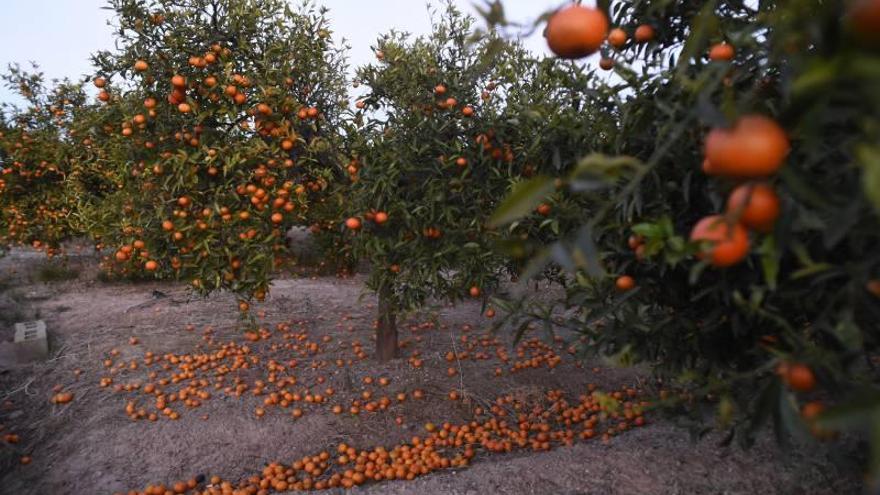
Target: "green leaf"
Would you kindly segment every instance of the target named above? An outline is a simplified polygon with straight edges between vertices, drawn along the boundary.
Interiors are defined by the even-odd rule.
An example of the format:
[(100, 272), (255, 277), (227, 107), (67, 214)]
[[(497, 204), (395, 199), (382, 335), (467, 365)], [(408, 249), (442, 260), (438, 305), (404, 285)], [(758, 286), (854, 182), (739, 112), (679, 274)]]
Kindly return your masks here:
[(848, 312), (840, 320), (834, 328), (834, 334), (846, 348), (853, 351), (857, 351), (861, 350), (863, 343), (862, 332), (853, 319), (852, 314)]
[(610, 156), (594, 153), (580, 159), (575, 168), (570, 175), (569, 180), (571, 189), (576, 192), (595, 190), (614, 183), (618, 179), (630, 173), (644, 168), (643, 164), (638, 159), (628, 156)]
[(518, 219), (530, 213), (554, 189), (553, 180), (545, 176), (538, 176), (516, 184), (510, 193), (492, 215), (489, 220), (489, 227), (498, 227)]
[(853, 391), (850, 399), (822, 413), (817, 419), (817, 425), (824, 428), (839, 429), (850, 429), (867, 425), (880, 413), (880, 391), (872, 387), (868, 387)]
[(878, 213), (880, 213), (880, 147), (874, 146), (862, 145), (857, 148), (856, 153), (856, 158), (863, 169), (862, 178), (862, 185), (865, 193), (868, 198), (873, 204)]
[(817, 92), (835, 80), (840, 70), (837, 65), (828, 61), (819, 61), (803, 73), (796, 79), (792, 82), (792, 94), (794, 98), (799, 99), (809, 94)]
[(664, 230), (662, 225), (654, 223), (640, 223), (632, 226), (632, 231), (647, 238), (660, 237), (663, 235)]
[(767, 236), (761, 245), (759, 252), (761, 255), (761, 263), (765, 280), (770, 290), (775, 290), (777, 286), (778, 275), (779, 271), (779, 254), (776, 245), (775, 236)]

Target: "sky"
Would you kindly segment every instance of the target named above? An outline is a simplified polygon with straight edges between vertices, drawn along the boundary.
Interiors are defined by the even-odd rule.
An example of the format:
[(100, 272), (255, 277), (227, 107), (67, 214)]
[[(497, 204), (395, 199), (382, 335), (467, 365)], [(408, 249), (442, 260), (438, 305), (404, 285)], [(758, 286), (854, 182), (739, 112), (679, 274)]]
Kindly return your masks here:
[[(4, 70), (11, 63), (17, 62), (26, 68), (31, 60), (37, 62), (48, 79), (67, 77), (76, 80), (91, 70), (89, 55), (97, 50), (113, 48), (112, 28), (107, 23), (113, 12), (102, 9), (106, 0), (0, 0), (3, 4), (3, 27), (0, 31), (0, 69)], [(345, 37), (351, 46), (349, 54), (350, 64), (353, 67), (374, 61), (370, 47), (380, 34), (393, 28), (416, 35), (426, 33), (431, 27), (426, 1), (422, 0), (316, 0), (330, 9), (331, 25), (337, 39)], [(507, 18), (516, 22), (530, 22), (545, 11), (561, 5), (561, 0), (504, 0)], [(544, 41), (539, 30), (523, 42), (534, 53), (547, 53)], [(473, 3), (481, 0), (453, 0), (463, 11), (476, 14)], [(0, 87), (0, 101), (17, 101), (5, 87)], [(289, 0), (297, 5), (300, 0)]]

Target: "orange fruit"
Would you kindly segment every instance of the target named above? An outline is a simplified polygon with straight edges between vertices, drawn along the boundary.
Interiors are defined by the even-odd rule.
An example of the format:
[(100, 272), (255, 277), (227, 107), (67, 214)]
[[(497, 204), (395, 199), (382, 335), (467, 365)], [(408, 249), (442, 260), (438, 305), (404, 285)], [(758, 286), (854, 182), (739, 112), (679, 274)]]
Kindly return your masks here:
[(637, 234), (634, 234), (629, 237), (627, 242), (630, 249), (636, 249), (644, 243), (644, 240), (642, 236)]
[(104, 88), (106, 85), (106, 79), (102, 77), (96, 77), (93, 82), (96, 88)]
[(187, 103), (180, 103), (178, 106), (178, 110), (182, 113), (189, 113), (191, 110), (191, 106)]
[(549, 205), (542, 203), (536, 208), (536, 212), (541, 215), (545, 217), (549, 215), (551, 211), (551, 207)]
[(628, 291), (635, 287), (636, 284), (634, 278), (628, 275), (623, 275), (616, 279), (615, 283), (616, 289), (622, 292)]
[(880, 41), (880, 0), (856, 0), (852, 2), (846, 15), (850, 27), (858, 36), (867, 41), (876, 42)]
[(139, 60), (135, 62), (134, 66), (134, 70), (141, 72), (148, 70), (149, 67), (146, 61), (142, 60)]
[(153, 271), (157, 270), (158, 266), (158, 262), (151, 260), (150, 260), (146, 262), (144, 266), (145, 270), (149, 271)]
[(481, 291), (478, 286), (473, 286), (469, 289), (469, 293), (471, 297), (476, 298), (480, 296), (481, 292)]
[(729, 225), (725, 218), (720, 215), (713, 215), (702, 218), (694, 227), (690, 235), (690, 240), (694, 242), (705, 242), (710, 245), (697, 257), (702, 258), (708, 257), (712, 265), (716, 267), (729, 267), (739, 262), (748, 255), (749, 247), (748, 233), (745, 228), (740, 224)]
[(183, 76), (179, 75), (175, 75), (171, 78), (171, 82), (174, 87), (178, 88), (182, 88), (186, 86), (186, 80)]
[(874, 279), (867, 282), (865, 287), (867, 291), (876, 297), (880, 299), (880, 280)]
[(713, 61), (728, 61), (733, 59), (735, 55), (735, 51), (732, 45), (727, 44), (722, 42), (714, 45), (710, 48), (709, 55), (709, 59)]
[(645, 43), (650, 41), (654, 39), (655, 33), (654, 28), (647, 24), (643, 24), (638, 26), (635, 32), (635, 40), (639, 43)]
[(608, 20), (604, 13), (600, 10), (576, 5), (572, 5), (561, 9), (552, 15), (547, 24), (545, 32), (549, 48), (558, 56), (565, 59), (576, 59), (585, 57), (597, 51), (607, 36), (609, 27)]
[(386, 223), (388, 219), (388, 217), (387, 213), (380, 211), (375, 214), (375, 218), (374, 219), (375, 223), (380, 225)]
[(744, 184), (734, 189), (727, 201), (727, 213), (733, 218), (739, 218), (740, 223), (753, 230), (766, 233), (772, 231), (780, 212), (779, 198), (773, 188), (766, 184), (760, 183), (758, 184)]
[(356, 230), (360, 229), (361, 225), (361, 223), (359, 219), (355, 217), (350, 217), (352, 218), (348, 218), (345, 222), (346, 227), (351, 230)]
[(475, 111), (473, 107), (469, 105), (465, 106), (462, 110), (462, 114), (466, 117), (470, 117), (474, 115)]
[(740, 118), (731, 129), (715, 128), (708, 133), (705, 143), (705, 157), (711, 164), (711, 171), (720, 175), (735, 177), (764, 177), (775, 173), (782, 165), (789, 150), (789, 141), (783, 129), (772, 119), (759, 115), (747, 115)]
[(717, 170), (713, 167), (712, 163), (706, 158), (705, 157), (703, 161), (701, 164), (701, 170), (707, 175), (713, 175), (717, 174)]
[(784, 373), (783, 378), (787, 385), (793, 390), (803, 392), (811, 391), (816, 386), (816, 379), (811, 369), (806, 365), (799, 363), (792, 363), (787, 366)]
[(620, 48), (625, 44), (628, 39), (628, 35), (623, 29), (619, 28), (613, 28), (609, 33), (607, 38), (610, 45), (616, 48)]
[(809, 421), (815, 419), (824, 410), (824, 406), (821, 402), (817, 401), (812, 401), (803, 405), (801, 410), (801, 414), (804, 419)]
[(614, 60), (610, 58), (602, 58), (599, 63), (599, 67), (604, 70), (611, 70), (614, 66)]
[(436, 95), (441, 95), (445, 94), (447, 90), (445, 85), (440, 84), (436, 86), (435, 85), (434, 92)]

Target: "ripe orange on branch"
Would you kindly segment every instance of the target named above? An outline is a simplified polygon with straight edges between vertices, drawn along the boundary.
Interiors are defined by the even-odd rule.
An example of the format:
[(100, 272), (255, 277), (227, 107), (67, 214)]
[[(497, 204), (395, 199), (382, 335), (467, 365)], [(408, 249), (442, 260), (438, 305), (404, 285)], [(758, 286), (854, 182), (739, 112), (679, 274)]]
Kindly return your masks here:
[(709, 59), (713, 61), (728, 61), (733, 59), (735, 55), (735, 51), (733, 47), (726, 43), (719, 43), (712, 46), (709, 52)]
[(638, 26), (635, 32), (635, 40), (639, 43), (645, 43), (650, 41), (654, 39), (655, 33), (654, 29), (651, 25), (643, 24)]
[(616, 279), (615, 285), (618, 290), (622, 292), (629, 291), (635, 287), (635, 281), (632, 276), (627, 275), (623, 275)]
[(350, 217), (352, 218), (348, 218), (345, 222), (346, 227), (351, 230), (356, 230), (360, 229), (361, 225), (361, 222), (358, 218), (354, 217)]
[(784, 363), (779, 366), (777, 371), (781, 376), (786, 385), (793, 390), (803, 392), (808, 392), (815, 388), (816, 382), (815, 376), (813, 372), (807, 365), (800, 363)]
[(718, 267), (729, 267), (739, 262), (748, 254), (749, 246), (748, 233), (742, 225), (738, 223), (731, 225), (722, 215), (713, 215), (702, 218), (694, 227), (689, 238), (694, 242), (705, 242), (709, 246), (697, 256), (701, 258), (708, 258), (712, 265)]
[(547, 23), (545, 34), (550, 49), (558, 56), (565, 59), (579, 59), (595, 53), (607, 37), (609, 26), (608, 20), (604, 13), (597, 9), (589, 8), (576, 5), (572, 5), (561, 9), (554, 14)]
[(847, 13), (846, 17), (851, 28), (858, 36), (867, 41), (872, 42), (876, 42), (880, 41), (880, 0), (855, 0), (851, 4)]
[(747, 115), (742, 117), (730, 128), (713, 128), (707, 136), (705, 143), (705, 157), (711, 165), (711, 173), (725, 176), (751, 178), (773, 175), (782, 165), (789, 151), (790, 144), (784, 130), (773, 119), (760, 115)]
[(616, 48), (620, 48), (625, 45), (628, 39), (628, 35), (623, 29), (619, 28), (613, 28), (609, 33), (607, 38), (610, 45)]
[(738, 187), (729, 196), (727, 204), (727, 212), (734, 218), (738, 217), (740, 222), (747, 227), (758, 232), (771, 232), (780, 213), (780, 205), (778, 196), (771, 186), (762, 183), (760, 184), (745, 184)]

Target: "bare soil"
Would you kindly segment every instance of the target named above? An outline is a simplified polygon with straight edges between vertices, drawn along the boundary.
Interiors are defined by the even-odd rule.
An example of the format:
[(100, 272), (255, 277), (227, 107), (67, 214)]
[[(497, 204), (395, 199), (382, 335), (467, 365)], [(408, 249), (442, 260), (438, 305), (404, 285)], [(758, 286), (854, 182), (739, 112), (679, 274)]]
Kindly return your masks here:
[[(108, 283), (98, 281), (95, 259), (88, 255), (71, 256), (67, 267), (79, 273), (74, 280), (44, 283), (34, 277), (47, 261), (32, 253), (17, 251), (0, 260), (0, 340), (12, 340), (12, 322), (42, 317), (50, 331), (50, 361), (0, 370), (0, 494), (30, 495), (97, 494), (144, 490), (144, 486), (215, 475), (235, 483), (260, 472), (270, 461), (286, 463), (326, 450), (334, 454), (340, 441), (358, 448), (389, 447), (424, 433), (426, 422), (462, 424), (473, 419), (477, 406), (488, 410), (496, 398), (509, 395), (526, 403), (541, 400), (547, 390), (563, 390), (573, 401), (592, 384), (607, 392), (632, 388), (649, 395), (650, 379), (646, 370), (610, 368), (595, 362), (578, 368), (561, 342), (539, 343), (540, 334), (523, 347), (521, 359), (505, 334), (497, 343), (484, 333), (488, 325), (477, 302), (429, 309), (400, 323), (404, 357), (381, 365), (371, 359), (375, 298), (363, 292), (363, 278), (283, 278), (275, 282), (269, 298), (251, 310), (265, 331), (258, 342), (247, 341), (233, 295), (224, 294), (196, 300), (178, 283)], [(368, 483), (357, 490), (385, 494), (557, 494), (688, 494), (699, 493), (842, 494), (862, 491), (861, 453), (851, 439), (782, 452), (769, 437), (748, 451), (720, 446), (716, 433), (695, 441), (684, 427), (649, 411), (645, 426), (629, 428), (602, 442), (598, 437), (540, 452), (525, 448), (498, 455), (478, 448), (470, 466), (440, 470), (414, 480)], [(181, 370), (170, 359), (210, 354), (223, 346), (240, 350), (246, 345), (248, 367), (232, 370), (217, 388), (212, 373), (196, 374), (196, 379), (208, 379), (210, 396), (194, 408), (168, 402), (180, 419), (168, 419), (141, 388)], [(267, 381), (278, 365), (277, 377), (298, 377), (291, 390), (325, 395), (326, 403), (263, 404), (272, 387), (260, 395), (251, 393), (257, 380)], [(366, 403), (387, 395), (392, 402), (385, 411), (350, 413), (348, 408), (356, 399)], [(541, 355), (563, 358), (557, 367), (540, 361), (538, 367), (511, 372), (513, 362)], [(72, 403), (58, 406), (50, 401), (55, 386), (75, 394)], [(134, 412), (158, 413), (158, 420), (132, 419), (125, 409), (130, 401)], [(176, 392), (193, 378), (163, 385), (165, 393)], [(242, 394), (224, 393), (224, 386), (249, 385)], [(469, 358), (448, 361), (446, 355), (469, 349)], [(19, 434), (18, 444), (3, 442), (3, 434)], [(151, 365), (143, 361), (147, 351), (157, 356)], [(422, 401), (412, 398), (416, 388), (426, 393)], [(357, 357), (355, 342), (360, 342), (366, 357)], [(510, 355), (510, 363), (499, 360), (499, 349)], [(449, 391), (457, 391), (464, 399), (448, 400)], [(345, 407), (341, 415), (330, 411), (336, 403)], [(394, 399), (399, 391), (408, 394), (405, 403)], [(298, 407), (304, 414), (295, 419), (290, 412)], [(101, 379), (111, 378), (113, 383), (101, 388)], [(20, 464), (21, 456), (31, 456), (30, 464)], [(137, 384), (139, 390), (114, 389)], [(363, 400), (365, 390), (374, 396)]]

